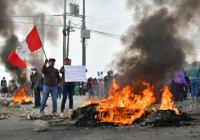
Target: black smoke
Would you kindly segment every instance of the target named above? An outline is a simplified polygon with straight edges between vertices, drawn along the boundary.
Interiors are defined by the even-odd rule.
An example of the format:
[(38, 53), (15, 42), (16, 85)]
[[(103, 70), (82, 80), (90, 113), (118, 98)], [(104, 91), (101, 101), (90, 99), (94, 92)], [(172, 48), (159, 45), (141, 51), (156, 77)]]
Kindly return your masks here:
[(8, 5), (9, 5), (8, 1), (4, 0), (1, 0), (0, 3), (0, 35), (3, 36), (9, 36), (7, 35), (12, 34), (13, 30), (13, 25), (11, 21), (6, 21), (8, 10), (9, 12), (9, 8)]
[[(19, 84), (24, 84), (26, 81), (26, 74), (25, 70), (14, 67), (7, 61), (7, 59), (10, 53), (16, 48), (19, 43), (18, 37), (15, 34), (15, 29), (18, 29), (14, 26), (15, 24), (15, 20), (18, 20), (18, 22), (25, 22), (32, 23), (34, 18), (33, 15), (35, 15), (39, 14), (41, 9), (37, 7), (39, 7), (42, 5), (47, 5), (52, 8), (57, 9), (61, 7), (63, 3), (58, 2), (53, 0), (42, 0), (44, 1), (38, 0), (31, 1), (27, 0), (15, 0), (15, 2), (8, 0), (1, 0), (0, 3), (0, 37), (4, 39), (5, 43), (0, 45), (0, 58), (1, 64), (5, 65), (5, 71), (9, 73), (13, 76), (17, 77), (17, 80)], [(55, 42), (56, 39), (58, 35), (58, 28), (51, 26), (47, 28), (46, 27), (46, 32), (45, 37), (53, 42)], [(30, 64), (31, 65), (36, 66), (40, 68), (43, 62), (43, 56), (41, 55), (36, 55), (32, 57), (30, 55), (29, 61), (26, 62)], [(52, 24), (53, 19), (55, 21), (54, 17), (49, 16), (46, 20), (46, 24)], [(26, 18), (22, 17), (23, 18), (14, 18), (11, 16), (15, 16), (16, 15), (28, 16)], [(21, 24), (26, 27), (28, 25), (26, 25)], [(27, 20), (28, 18), (28, 21), (24, 21)], [(58, 18), (57, 16), (56, 19)]]
[[(130, 27), (128, 30), (128, 36), (135, 38), (134, 40), (122, 39), (122, 43), (124, 44), (125, 48), (121, 54), (119, 54), (117, 60), (114, 61), (120, 74), (119, 82), (122, 86), (126, 85), (131, 84), (135, 81), (146, 81), (151, 83), (155, 85), (159, 84), (160, 85), (166, 84), (173, 75), (176, 70), (182, 69), (186, 61), (186, 50), (193, 51), (193, 46), (191, 42), (187, 39), (180, 35), (180, 31), (181, 31), (191, 25), (199, 24), (200, 1), (196, 0), (189, 0), (175, 1), (173, 7), (167, 7), (168, 2), (161, 0), (151, 0), (155, 5), (161, 7), (154, 10), (153, 7), (151, 13), (149, 16), (143, 15), (141, 22), (135, 27)], [(137, 4), (146, 6), (145, 2), (143, 3), (137, 0), (128, 0), (128, 4), (129, 9), (133, 8), (137, 8), (136, 6)]]
[(11, 9), (10, 11), (10, 2), (6, 0), (1, 0), (0, 3), (0, 36), (4, 38), (6, 40), (4, 45), (0, 46), (0, 54), (1, 62), (4, 64), (6, 72), (10, 73), (12, 76), (16, 76), (17, 80), (17, 81), (19, 84), (23, 84), (26, 82), (26, 78), (24, 75), (24, 70), (14, 67), (9, 63), (7, 59), (9, 55), (17, 46), (19, 42), (17, 37), (14, 33), (14, 26), (12, 20), (7, 18), (11, 15), (12, 11)]

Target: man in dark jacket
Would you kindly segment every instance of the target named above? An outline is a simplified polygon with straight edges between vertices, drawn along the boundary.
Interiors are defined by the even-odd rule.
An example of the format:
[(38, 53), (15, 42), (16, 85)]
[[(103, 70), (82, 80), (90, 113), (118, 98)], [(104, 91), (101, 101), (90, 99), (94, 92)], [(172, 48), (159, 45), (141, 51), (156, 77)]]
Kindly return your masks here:
[[(44, 80), (43, 95), (41, 104), (40, 108), (40, 112), (43, 114), (44, 112), (42, 111), (44, 111), (47, 99), (48, 99), (49, 93), (51, 93), (53, 105), (53, 109), (52, 111), (53, 115), (57, 115), (57, 95), (58, 93), (57, 86), (60, 86), (60, 78), (58, 69), (55, 69), (54, 66), (56, 60), (52, 58), (50, 59), (49, 60), (49, 61), (46, 59), (42, 69), (42, 73), (44, 74)], [(48, 62), (49, 66), (47, 68), (47, 64)]]
[(35, 99), (35, 104), (34, 108), (36, 108), (40, 107), (40, 97), (41, 99), (40, 94), (40, 86), (39, 88), (42, 79), (42, 75), (41, 74), (38, 70), (37, 68), (33, 68), (31, 69), (33, 73), (32, 72), (31, 83), (31, 89), (33, 90)]
[[(63, 85), (63, 96), (61, 106), (61, 115), (59, 116), (63, 117), (63, 113), (65, 108), (65, 104), (67, 99), (67, 95), (69, 98), (69, 113), (68, 111), (69, 118), (72, 112), (73, 106), (73, 96), (74, 92), (75, 84), (74, 82), (65, 82), (64, 66), (62, 66), (60, 70), (60, 73), (62, 73)], [(65, 58), (64, 61), (64, 65), (71, 65), (71, 59), (67, 58)]]

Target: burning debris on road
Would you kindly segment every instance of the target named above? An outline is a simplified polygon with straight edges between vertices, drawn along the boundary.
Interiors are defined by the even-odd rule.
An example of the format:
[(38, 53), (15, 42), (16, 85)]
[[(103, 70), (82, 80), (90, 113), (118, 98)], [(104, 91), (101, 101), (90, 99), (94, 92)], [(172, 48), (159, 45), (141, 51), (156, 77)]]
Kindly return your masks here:
[(24, 104), (31, 104), (32, 103), (31, 99), (27, 94), (27, 90), (26, 92), (27, 86), (28, 85), (25, 85), (23, 86), (16, 91), (16, 93), (14, 93), (13, 97), (12, 95), (12, 102), (16, 103), (15, 104), (19, 103)]
[(176, 113), (174, 110), (158, 110), (158, 111), (151, 113), (147, 116), (146, 116), (140, 120), (139, 125), (144, 126), (160, 127), (163, 126), (177, 126), (188, 125), (192, 122), (189, 122), (193, 119), (190, 116), (184, 113), (182, 113), (178, 115)]
[(155, 103), (155, 99), (153, 91), (153, 87), (148, 84), (144, 82), (142, 83), (144, 87), (140, 93), (134, 93), (132, 87), (128, 86), (122, 89), (120, 89), (117, 83), (113, 82), (112, 86), (109, 91), (109, 95), (106, 99), (94, 100), (95, 99), (90, 100), (82, 107), (74, 111), (72, 118), (76, 120), (76, 125), (83, 126), (93, 126), (112, 125), (116, 126), (125, 125), (139, 124), (143, 126), (172, 126), (188, 124), (184, 121), (192, 120), (189, 116), (181, 112), (176, 108), (172, 99), (172, 95), (166, 85), (162, 91), (162, 96), (161, 105), (158, 111), (153, 107), (151, 111), (149, 108)]

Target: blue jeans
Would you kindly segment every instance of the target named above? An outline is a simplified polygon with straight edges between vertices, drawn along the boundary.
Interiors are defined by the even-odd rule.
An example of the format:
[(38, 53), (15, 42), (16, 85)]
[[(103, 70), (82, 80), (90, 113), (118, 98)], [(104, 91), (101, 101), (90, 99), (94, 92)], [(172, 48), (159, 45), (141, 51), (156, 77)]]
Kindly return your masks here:
[(49, 96), (49, 93), (51, 93), (53, 106), (53, 111), (51, 112), (56, 113), (57, 111), (57, 95), (58, 93), (57, 86), (48, 86), (44, 85), (43, 90), (43, 95), (41, 104), (40, 108), (40, 112), (43, 112), (45, 108), (46, 103)]
[(63, 88), (63, 96), (61, 106), (61, 112), (64, 112), (66, 100), (67, 100), (67, 96), (69, 96), (69, 109), (73, 109), (73, 99), (74, 89), (72, 88), (67, 88), (65, 85)]
[(200, 80), (194, 79), (195, 80), (190, 80), (191, 91), (192, 97), (197, 97), (198, 95), (199, 90)]

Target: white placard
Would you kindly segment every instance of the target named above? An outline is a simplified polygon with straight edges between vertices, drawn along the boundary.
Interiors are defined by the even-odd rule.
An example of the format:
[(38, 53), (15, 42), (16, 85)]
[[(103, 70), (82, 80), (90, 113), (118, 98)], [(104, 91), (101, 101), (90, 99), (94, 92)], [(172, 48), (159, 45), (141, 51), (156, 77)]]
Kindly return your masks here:
[(85, 82), (87, 81), (86, 76), (86, 70), (85, 66), (76, 66), (66, 65), (64, 66), (65, 74), (65, 82)]

